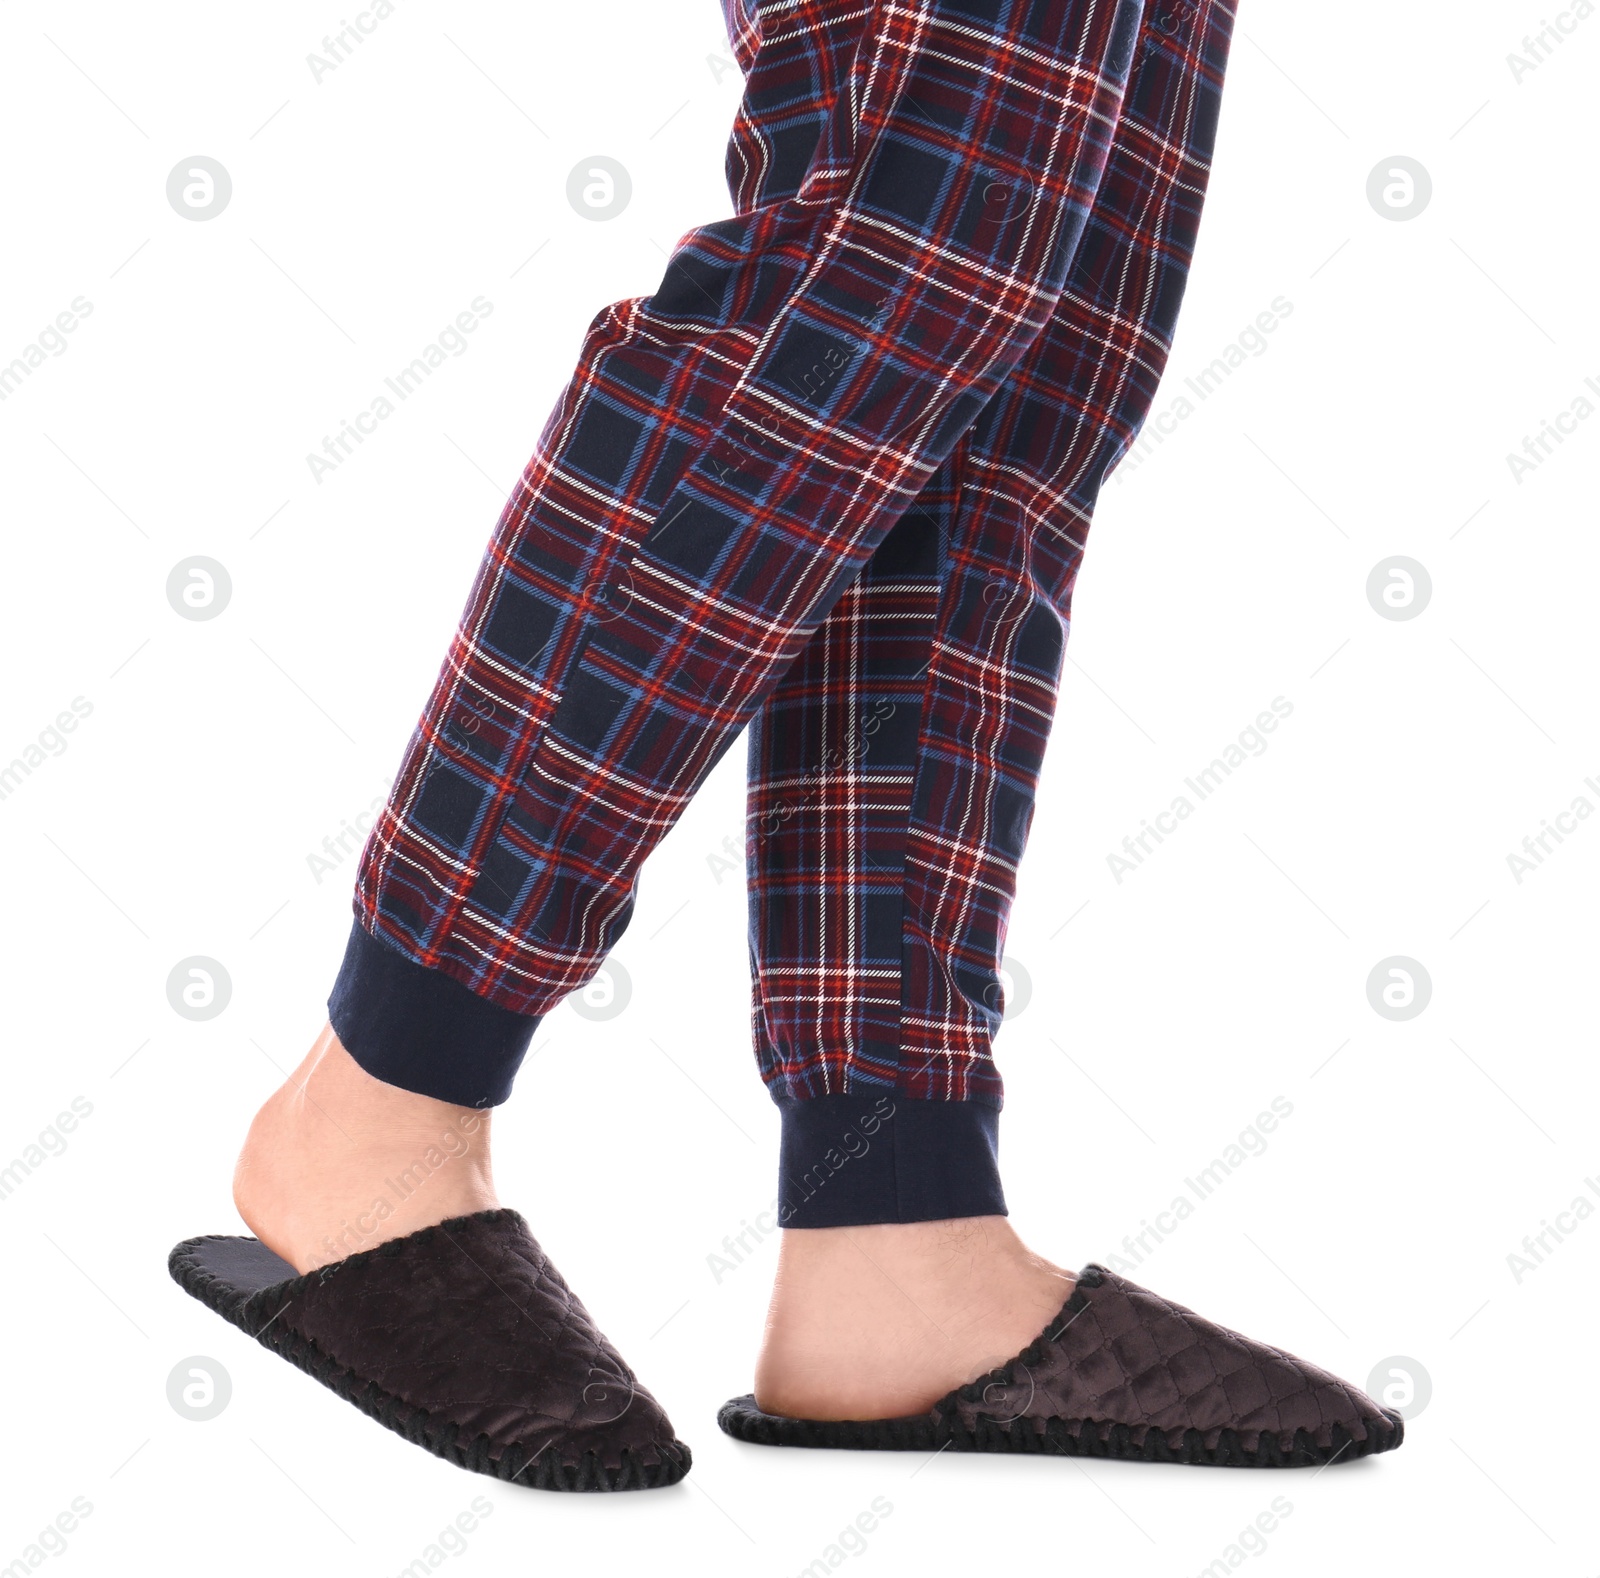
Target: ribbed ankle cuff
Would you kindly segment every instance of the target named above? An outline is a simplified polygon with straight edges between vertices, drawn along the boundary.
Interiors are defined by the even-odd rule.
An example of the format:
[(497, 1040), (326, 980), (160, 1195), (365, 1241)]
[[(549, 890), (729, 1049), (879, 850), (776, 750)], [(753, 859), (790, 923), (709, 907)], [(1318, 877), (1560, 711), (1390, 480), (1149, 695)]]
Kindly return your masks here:
[(998, 1169), (998, 1109), (979, 1103), (912, 1099), (882, 1089), (874, 1094), (834, 1094), (805, 1099), (777, 1097), (781, 1120), (778, 1221), (785, 1228), (814, 1228), (1008, 1214)]
[(365, 1071), (387, 1084), (458, 1105), (482, 1108), (504, 1103), (541, 1017), (517, 1014), (485, 999), (441, 971), (422, 965), (355, 921), (328, 1003), (329, 1021), (344, 1047)]

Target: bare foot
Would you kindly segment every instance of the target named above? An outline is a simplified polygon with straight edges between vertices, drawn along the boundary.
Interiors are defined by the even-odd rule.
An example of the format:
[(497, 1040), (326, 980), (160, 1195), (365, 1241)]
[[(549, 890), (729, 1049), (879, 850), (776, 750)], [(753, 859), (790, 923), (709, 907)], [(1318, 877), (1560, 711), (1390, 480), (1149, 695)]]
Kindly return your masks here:
[(1074, 1276), (1029, 1251), (1004, 1217), (989, 1216), (929, 1222), (785, 1231), (754, 1387), (758, 1406), (767, 1412), (809, 1419), (876, 1419), (925, 1412), (943, 1395), (1013, 1358), (1045, 1330), (1072, 1293)]
[(490, 1114), (407, 1092), (369, 1076), (346, 1052), (327, 1024), (302, 1064), (256, 1114), (237, 1164), (233, 1192), (238, 1211), (257, 1238), (302, 1273), (446, 1219), (497, 1207), (489, 1160)]

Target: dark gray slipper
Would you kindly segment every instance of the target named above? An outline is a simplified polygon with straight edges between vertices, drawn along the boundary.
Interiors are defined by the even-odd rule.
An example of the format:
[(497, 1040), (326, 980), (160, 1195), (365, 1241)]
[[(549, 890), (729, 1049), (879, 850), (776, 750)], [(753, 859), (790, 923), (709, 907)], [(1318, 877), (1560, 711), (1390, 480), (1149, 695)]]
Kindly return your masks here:
[(717, 1422), (727, 1435), (755, 1444), (881, 1450), (1005, 1452), (1124, 1458), (1161, 1462), (1249, 1467), (1288, 1467), (1346, 1461), (1399, 1447), (1405, 1434), (1402, 1417), (1326, 1371), (1279, 1350), (1241, 1336), (1092, 1263), (1079, 1274), (1073, 1294), (1043, 1335), (1007, 1365), (944, 1396), (927, 1414), (869, 1421), (812, 1421), (765, 1414), (748, 1395), (723, 1404)]
[(513, 1209), (495, 1209), (449, 1220), (302, 1275), (253, 1237), (207, 1236), (179, 1243), (168, 1258), (171, 1275), (185, 1291), (406, 1439), (466, 1469), (542, 1489), (592, 1492), (673, 1485), (688, 1472), (692, 1458), (663, 1411), (595, 1325)]

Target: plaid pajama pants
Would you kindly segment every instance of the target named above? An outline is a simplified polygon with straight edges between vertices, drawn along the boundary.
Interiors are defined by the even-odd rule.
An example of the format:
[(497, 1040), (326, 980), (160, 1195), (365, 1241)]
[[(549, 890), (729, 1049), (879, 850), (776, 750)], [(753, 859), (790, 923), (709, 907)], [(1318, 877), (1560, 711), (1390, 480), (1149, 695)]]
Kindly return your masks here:
[(1232, 24), (1233, 0), (724, 0), (730, 42), (747, 79), (725, 164), (736, 213), (682, 237), (654, 296), (611, 304), (588, 325), (578, 363), (493, 534), (457, 633), (359, 865), (351, 935), (328, 1006), (349, 1053), (380, 1080), (468, 1106), (502, 1102), (541, 1015), (592, 977), (630, 918), (640, 866), (737, 733), (749, 726), (748, 869), (754, 1036), (760, 1072), (782, 1115), (779, 1220), (796, 1227), (1004, 1213), (997, 1163), (999, 962), (1058, 684), (1075, 577), (1099, 486), (1144, 421), (1166, 360), (1200, 217)]

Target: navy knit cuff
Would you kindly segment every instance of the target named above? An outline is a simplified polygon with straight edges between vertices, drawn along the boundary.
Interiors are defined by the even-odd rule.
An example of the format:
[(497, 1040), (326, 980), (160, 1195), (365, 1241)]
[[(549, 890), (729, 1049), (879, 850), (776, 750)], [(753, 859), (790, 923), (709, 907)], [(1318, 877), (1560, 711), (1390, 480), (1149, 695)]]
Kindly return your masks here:
[(485, 999), (441, 971), (424, 965), (368, 932), (356, 920), (328, 1002), (329, 1021), (344, 1047), (363, 1070), (387, 1084), (458, 1105), (481, 1108), (503, 1103), (542, 1016), (517, 1014)]
[(781, 1120), (778, 1221), (785, 1228), (815, 1228), (1008, 1214), (998, 1171), (998, 1109), (977, 1102), (911, 1099), (881, 1088), (870, 1094), (833, 1094), (804, 1099), (777, 1097)]

